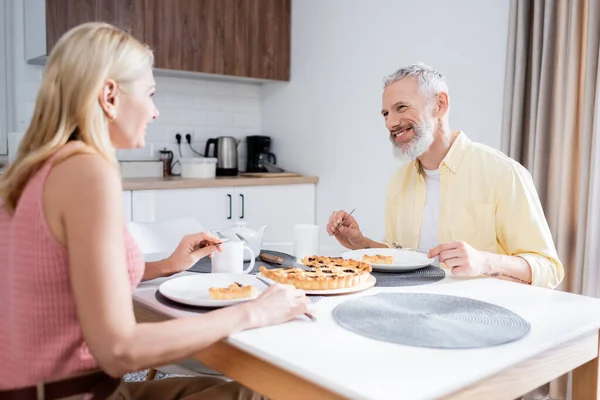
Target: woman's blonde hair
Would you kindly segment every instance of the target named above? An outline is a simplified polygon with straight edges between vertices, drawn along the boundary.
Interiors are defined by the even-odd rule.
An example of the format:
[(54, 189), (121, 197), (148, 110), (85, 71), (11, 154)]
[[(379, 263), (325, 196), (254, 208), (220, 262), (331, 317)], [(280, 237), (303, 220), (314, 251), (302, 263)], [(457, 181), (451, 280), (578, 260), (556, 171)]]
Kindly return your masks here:
[(40, 90), (37, 95), (33, 117), (19, 147), (17, 156), (0, 178), (0, 197), (6, 210), (13, 212), (28, 181), (41, 165), (68, 142), (72, 134), (76, 132), (78, 140), (84, 145), (76, 151), (98, 153), (116, 166), (115, 152), (110, 139), (108, 129), (109, 119), (99, 104), (99, 96), (107, 79), (113, 79), (119, 87), (125, 86), (139, 78), (146, 68), (152, 68), (154, 61), (153, 53), (149, 48), (127, 33), (109, 24), (98, 22), (91, 22), (74, 27), (62, 36), (49, 55)]

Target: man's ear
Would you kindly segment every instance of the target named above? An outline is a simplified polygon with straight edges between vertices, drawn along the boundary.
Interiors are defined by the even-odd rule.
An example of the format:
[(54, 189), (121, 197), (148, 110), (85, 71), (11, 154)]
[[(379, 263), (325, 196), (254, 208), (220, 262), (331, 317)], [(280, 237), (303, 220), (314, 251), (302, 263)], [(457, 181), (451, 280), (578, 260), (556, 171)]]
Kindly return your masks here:
[(435, 117), (440, 118), (444, 117), (448, 110), (449, 106), (449, 97), (447, 92), (440, 92), (437, 94), (437, 98), (435, 112)]
[(111, 79), (107, 79), (101, 89), (98, 100), (100, 105), (104, 112), (107, 118), (111, 121), (115, 120), (117, 116), (116, 113), (116, 108), (118, 87), (115, 81)]

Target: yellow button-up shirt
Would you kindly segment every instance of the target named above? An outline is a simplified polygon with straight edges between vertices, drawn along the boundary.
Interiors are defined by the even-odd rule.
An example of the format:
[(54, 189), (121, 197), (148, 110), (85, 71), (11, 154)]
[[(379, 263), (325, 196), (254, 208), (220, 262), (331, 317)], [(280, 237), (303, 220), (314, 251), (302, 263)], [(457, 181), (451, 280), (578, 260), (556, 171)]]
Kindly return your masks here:
[[(530, 173), (519, 163), (496, 150), (481, 144), (473, 142), (462, 132), (458, 132), (454, 143), (439, 167), (440, 177), (440, 208), (438, 226), (438, 242), (464, 241), (476, 249), (504, 255), (519, 256), (526, 260), (531, 268), (533, 285), (555, 289), (564, 277), (564, 269), (558, 257), (549, 228)], [(419, 173), (418, 163), (409, 162), (398, 170), (390, 181), (386, 203), (386, 242), (399, 244), (404, 247), (416, 248), (418, 244), (426, 197), (426, 184), (423, 174)]]

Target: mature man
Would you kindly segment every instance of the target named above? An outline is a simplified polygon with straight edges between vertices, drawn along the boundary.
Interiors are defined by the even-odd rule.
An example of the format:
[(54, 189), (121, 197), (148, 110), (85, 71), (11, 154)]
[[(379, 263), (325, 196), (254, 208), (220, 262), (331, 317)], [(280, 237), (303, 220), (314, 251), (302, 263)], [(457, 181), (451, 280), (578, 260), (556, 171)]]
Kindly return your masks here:
[(331, 216), (326, 229), (345, 247), (350, 249), (401, 246), (428, 250), (430, 258), (435, 258), (455, 275), (472, 276), (484, 275), (554, 289), (564, 278), (564, 269), (558, 258), (551, 234), (530, 174), (524, 167), (497, 150), (471, 141), (463, 131), (452, 132), (448, 123), (449, 98), (447, 85), (443, 76), (427, 66), (420, 64), (403, 67), (384, 79), (384, 89), (382, 97), (382, 115), (389, 133), (395, 155), (406, 162), (391, 179), (388, 189), (386, 208), (386, 231), (384, 243), (380, 243), (363, 235), (356, 220), (344, 211), (336, 211)]

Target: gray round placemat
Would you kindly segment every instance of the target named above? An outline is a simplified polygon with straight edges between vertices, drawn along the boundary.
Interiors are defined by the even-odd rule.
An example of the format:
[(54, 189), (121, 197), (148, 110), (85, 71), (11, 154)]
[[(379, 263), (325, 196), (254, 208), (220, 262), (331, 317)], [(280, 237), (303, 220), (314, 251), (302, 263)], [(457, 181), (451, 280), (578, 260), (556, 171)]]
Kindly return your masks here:
[(370, 296), (365, 296), (343, 302), (334, 308), (332, 315), (335, 321), (342, 327), (360, 335), (373, 339), (409, 346), (450, 349), (460, 349), (490, 347), (511, 342), (521, 338), (529, 332), (530, 324), (518, 315), (502, 307), (481, 301), (455, 296), (418, 293), (384, 293)]
[[(268, 269), (279, 268), (284, 267), (291, 266), (296, 264), (296, 258), (288, 254), (280, 252), (268, 250), (261, 250), (261, 254), (262, 253), (268, 254), (280, 257), (284, 260), (282, 265), (271, 264), (256, 258), (254, 267), (249, 273), (259, 273), (259, 268), (262, 264)], [(210, 257), (204, 257), (189, 269), (190, 272), (207, 273), (211, 273), (211, 261)], [(250, 262), (244, 262), (244, 269), (249, 266)]]
[(445, 270), (431, 265), (426, 267), (411, 271), (403, 272), (399, 272), (395, 271), (391, 272), (384, 272), (374, 271), (370, 273), (376, 278), (376, 287), (390, 287), (413, 286), (433, 283), (444, 279), (445, 275)]

